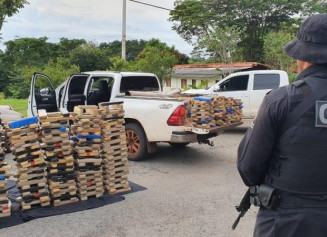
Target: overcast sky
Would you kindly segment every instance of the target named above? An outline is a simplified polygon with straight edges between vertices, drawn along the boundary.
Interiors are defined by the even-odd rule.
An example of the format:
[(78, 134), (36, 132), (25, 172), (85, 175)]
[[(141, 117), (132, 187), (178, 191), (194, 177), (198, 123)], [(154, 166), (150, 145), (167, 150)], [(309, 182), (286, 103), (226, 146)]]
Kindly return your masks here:
[[(103, 42), (111, 42), (115, 40), (121, 40), (122, 24), (122, 6), (123, 0), (94, 0), (90, 1), (84, 0), (28, 0), (30, 4), (25, 6), (20, 12), (12, 17), (6, 19), (2, 29), (2, 39), (0, 47), (4, 51), (3, 42), (18, 38), (29, 37), (33, 37), (37, 38), (45, 36), (49, 38), (48, 42), (58, 42), (61, 37), (65, 37), (71, 39), (84, 39), (88, 41)], [(127, 0), (127, 19), (126, 36), (127, 40), (140, 39), (148, 40), (155, 37), (170, 46), (174, 45), (176, 49), (183, 53), (188, 54), (192, 51), (192, 47), (187, 43), (174, 31), (171, 28), (173, 24), (168, 21), (169, 15), (169, 11), (155, 8), (137, 3)], [(174, 0), (138, 0), (152, 5), (156, 5), (164, 8), (173, 9), (174, 5)]]

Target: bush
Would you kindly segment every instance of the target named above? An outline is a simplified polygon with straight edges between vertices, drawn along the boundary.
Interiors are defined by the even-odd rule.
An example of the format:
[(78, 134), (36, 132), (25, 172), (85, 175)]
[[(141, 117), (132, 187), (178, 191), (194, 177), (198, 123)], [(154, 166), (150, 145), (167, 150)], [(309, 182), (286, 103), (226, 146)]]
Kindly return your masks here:
[(290, 83), (294, 82), (298, 74), (293, 72), (287, 72), (289, 79)]

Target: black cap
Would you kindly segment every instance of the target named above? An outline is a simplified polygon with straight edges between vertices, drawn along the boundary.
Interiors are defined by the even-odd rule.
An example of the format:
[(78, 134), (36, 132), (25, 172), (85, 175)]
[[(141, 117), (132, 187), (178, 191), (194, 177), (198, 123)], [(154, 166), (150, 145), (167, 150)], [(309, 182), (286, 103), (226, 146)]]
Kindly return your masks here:
[(327, 64), (327, 14), (318, 14), (309, 17), (302, 23), (295, 39), (284, 46), (283, 49), (288, 55), (295, 59), (308, 62), (315, 64)]

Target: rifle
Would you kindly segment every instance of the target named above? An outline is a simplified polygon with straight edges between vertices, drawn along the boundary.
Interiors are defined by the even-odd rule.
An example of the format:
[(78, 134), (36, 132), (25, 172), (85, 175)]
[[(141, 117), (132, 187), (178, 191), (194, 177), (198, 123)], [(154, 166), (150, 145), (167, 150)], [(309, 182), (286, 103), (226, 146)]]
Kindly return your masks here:
[(238, 212), (240, 212), (237, 218), (233, 224), (232, 227), (233, 231), (236, 228), (240, 220), (245, 214), (251, 206), (250, 199), (250, 188), (248, 188), (248, 189), (244, 196), (239, 205), (235, 207)]

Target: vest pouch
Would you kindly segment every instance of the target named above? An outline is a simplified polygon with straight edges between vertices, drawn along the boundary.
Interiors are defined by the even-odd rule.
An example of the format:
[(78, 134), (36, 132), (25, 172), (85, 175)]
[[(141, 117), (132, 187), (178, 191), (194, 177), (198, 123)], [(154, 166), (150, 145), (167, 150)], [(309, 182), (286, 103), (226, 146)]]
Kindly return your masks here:
[(277, 204), (278, 198), (275, 191), (277, 190), (269, 185), (263, 184), (259, 186), (258, 191), (258, 197), (260, 201), (262, 207), (264, 207), (271, 210), (275, 209), (275, 208)]

